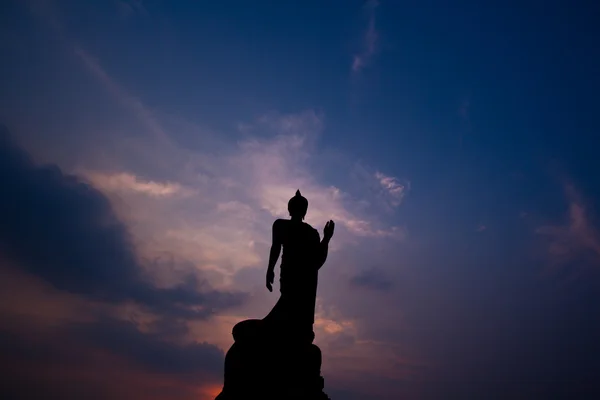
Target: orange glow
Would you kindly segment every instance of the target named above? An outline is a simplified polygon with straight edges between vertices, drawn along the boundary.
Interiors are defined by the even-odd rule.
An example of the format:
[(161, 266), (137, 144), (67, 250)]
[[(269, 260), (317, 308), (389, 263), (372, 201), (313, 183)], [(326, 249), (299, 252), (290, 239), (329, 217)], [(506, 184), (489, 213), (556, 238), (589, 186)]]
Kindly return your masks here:
[(217, 385), (212, 384), (205, 386), (198, 389), (198, 393), (200, 397), (199, 400), (214, 400), (218, 394), (220, 394), (222, 387), (221, 385)]

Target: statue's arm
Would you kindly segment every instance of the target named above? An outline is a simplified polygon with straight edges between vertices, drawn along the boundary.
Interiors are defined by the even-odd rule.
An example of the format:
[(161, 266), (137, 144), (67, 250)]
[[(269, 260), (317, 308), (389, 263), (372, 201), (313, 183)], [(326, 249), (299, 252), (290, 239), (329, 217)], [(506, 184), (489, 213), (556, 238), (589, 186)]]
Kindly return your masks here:
[(317, 265), (319, 270), (323, 266), (327, 258), (328, 254), (328, 246), (331, 239), (333, 235), (335, 226), (334, 222), (330, 220), (326, 224), (324, 231), (324, 236), (319, 245)]
[(319, 247), (318, 260), (317, 264), (319, 269), (323, 266), (326, 261), (328, 254), (328, 246), (330, 239), (331, 238), (324, 237), (322, 241), (320, 242)]
[(270, 251), (269, 261), (268, 266), (268, 271), (273, 272), (281, 251), (282, 244), (281, 231), (281, 220), (276, 220), (273, 225), (272, 232), (272, 245)]

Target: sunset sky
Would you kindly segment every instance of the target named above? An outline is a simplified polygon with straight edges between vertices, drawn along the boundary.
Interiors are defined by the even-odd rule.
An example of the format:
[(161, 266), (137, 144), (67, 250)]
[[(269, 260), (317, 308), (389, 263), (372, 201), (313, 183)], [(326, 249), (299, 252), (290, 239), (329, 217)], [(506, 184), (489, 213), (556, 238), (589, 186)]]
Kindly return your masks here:
[(264, 317), (279, 298), (264, 287), (273, 220), (287, 216), (287, 201), (299, 188), (309, 201), (307, 221), (321, 233), (327, 219), (337, 222), (328, 260), (320, 273), (314, 342), (322, 348), (325, 391), (333, 400), (560, 399), (600, 398), (600, 119), (599, 5), (594, 2), (484, 2), (317, 0), (262, 1), (72, 0), (4, 0), (0, 6), (0, 256), (0, 399), (172, 400), (212, 400), (222, 386), (224, 354), (232, 343), (231, 329), (238, 320)]

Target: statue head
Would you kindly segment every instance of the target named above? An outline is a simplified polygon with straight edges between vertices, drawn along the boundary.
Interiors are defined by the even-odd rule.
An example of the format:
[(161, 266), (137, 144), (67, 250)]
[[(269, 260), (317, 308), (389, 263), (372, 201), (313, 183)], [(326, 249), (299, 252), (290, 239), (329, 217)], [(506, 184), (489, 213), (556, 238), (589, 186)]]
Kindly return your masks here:
[(299, 218), (304, 219), (307, 212), (308, 204), (308, 200), (302, 196), (299, 190), (297, 190), (295, 196), (290, 199), (288, 203), (288, 209), (289, 213), (292, 218), (296, 217)]

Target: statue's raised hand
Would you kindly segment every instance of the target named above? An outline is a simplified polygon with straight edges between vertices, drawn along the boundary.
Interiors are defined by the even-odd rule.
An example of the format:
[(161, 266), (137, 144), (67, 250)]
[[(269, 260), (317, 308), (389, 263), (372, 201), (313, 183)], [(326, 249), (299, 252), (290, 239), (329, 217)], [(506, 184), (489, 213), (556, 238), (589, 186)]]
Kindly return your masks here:
[(334, 221), (333, 220), (329, 220), (326, 224), (324, 228), (324, 239), (329, 240), (331, 239), (334, 233), (335, 225)]

